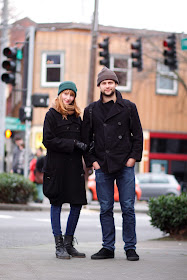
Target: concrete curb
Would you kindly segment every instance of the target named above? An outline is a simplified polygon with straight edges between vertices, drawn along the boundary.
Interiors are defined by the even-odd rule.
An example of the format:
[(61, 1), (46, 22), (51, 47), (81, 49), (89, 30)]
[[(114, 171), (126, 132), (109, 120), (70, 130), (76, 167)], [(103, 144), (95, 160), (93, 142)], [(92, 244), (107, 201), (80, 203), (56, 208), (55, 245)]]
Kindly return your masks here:
[[(42, 203), (36, 203), (32, 202), (34, 203), (22, 204), (10, 204), (0, 203), (0, 210), (9, 211), (50, 211), (50, 204)], [(145, 203), (141, 202), (135, 204), (135, 212), (138, 213), (148, 213), (148, 205)], [(97, 203), (89, 204), (82, 207), (85, 209), (93, 211), (99, 211), (100, 209), (98, 202)], [(115, 203), (114, 208), (114, 212), (119, 213), (121, 212), (121, 209), (119, 203)], [(69, 204), (64, 204), (62, 208), (62, 210), (67, 211), (69, 211)]]

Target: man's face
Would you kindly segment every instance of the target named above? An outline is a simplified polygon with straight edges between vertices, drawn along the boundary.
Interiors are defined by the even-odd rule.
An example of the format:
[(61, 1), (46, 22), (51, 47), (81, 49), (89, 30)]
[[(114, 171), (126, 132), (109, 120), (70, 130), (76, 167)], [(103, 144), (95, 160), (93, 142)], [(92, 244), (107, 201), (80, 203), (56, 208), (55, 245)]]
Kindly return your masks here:
[(19, 148), (23, 143), (23, 139), (19, 139), (15, 141), (15, 143)]
[(112, 96), (115, 91), (116, 84), (115, 81), (111, 80), (105, 80), (101, 82), (100, 85), (100, 89), (102, 93), (106, 96)]

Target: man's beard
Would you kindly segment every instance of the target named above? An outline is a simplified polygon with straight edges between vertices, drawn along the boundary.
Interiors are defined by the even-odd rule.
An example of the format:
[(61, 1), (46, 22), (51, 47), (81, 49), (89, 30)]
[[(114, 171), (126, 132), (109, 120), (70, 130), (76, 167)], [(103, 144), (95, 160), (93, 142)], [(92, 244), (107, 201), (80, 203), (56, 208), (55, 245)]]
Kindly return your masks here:
[(106, 92), (101, 92), (102, 96), (108, 97), (112, 97), (115, 93), (115, 91), (113, 91), (109, 94), (104, 93)]

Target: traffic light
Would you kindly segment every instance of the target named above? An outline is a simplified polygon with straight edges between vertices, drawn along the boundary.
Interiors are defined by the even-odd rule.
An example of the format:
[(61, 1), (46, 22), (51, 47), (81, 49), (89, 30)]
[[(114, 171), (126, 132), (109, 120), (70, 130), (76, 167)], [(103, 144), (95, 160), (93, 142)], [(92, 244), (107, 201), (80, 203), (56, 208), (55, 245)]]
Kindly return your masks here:
[(133, 58), (132, 65), (132, 67), (138, 68), (137, 69), (139, 72), (142, 71), (143, 67), (142, 54), (142, 45), (141, 38), (140, 38), (136, 40), (137, 41), (131, 44), (131, 49), (136, 51), (131, 53), (131, 57)]
[(49, 105), (49, 94), (45, 94), (41, 93), (42, 94), (38, 93), (36, 93), (32, 95), (32, 105), (35, 107), (48, 107)]
[(104, 59), (100, 60), (100, 63), (99, 61), (100, 65), (103, 65), (107, 67), (108, 69), (110, 65), (109, 45), (109, 37), (108, 37), (104, 39), (102, 43), (99, 43), (99, 48), (102, 48), (103, 50), (104, 51), (100, 51), (99, 54), (99, 55)]
[(167, 39), (163, 41), (163, 46), (166, 48), (163, 53), (164, 59), (164, 64), (168, 66), (172, 71), (177, 69), (177, 64), (176, 47), (176, 38), (175, 34), (171, 34), (171, 35), (167, 37)]
[(6, 129), (5, 132), (5, 136), (7, 139), (11, 138), (12, 134), (12, 131), (10, 129)]
[(7, 84), (13, 84), (11, 85), (15, 86), (16, 65), (17, 53), (17, 48), (14, 47), (14, 48), (7, 47), (3, 49), (3, 53), (5, 57), (6, 56), (8, 60), (3, 61), (2, 66), (7, 72), (2, 74), (1, 78), (3, 82), (5, 82)]
[(26, 120), (32, 121), (32, 111), (33, 113), (32, 107), (26, 106), (27, 107), (22, 106), (21, 108), (20, 106), (19, 113), (19, 118), (21, 122), (24, 122)]

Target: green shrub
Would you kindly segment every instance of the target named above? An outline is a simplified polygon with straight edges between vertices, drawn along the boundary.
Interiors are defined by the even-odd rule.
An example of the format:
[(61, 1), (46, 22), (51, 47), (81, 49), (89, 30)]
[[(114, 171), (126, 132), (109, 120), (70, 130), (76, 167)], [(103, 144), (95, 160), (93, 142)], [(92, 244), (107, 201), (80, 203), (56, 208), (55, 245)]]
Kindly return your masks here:
[(21, 175), (15, 174), (6, 173), (2, 173), (1, 175), (0, 173), (0, 203), (9, 203), (22, 204), (26, 204), (30, 198), (31, 198), (35, 199), (37, 194), (35, 185), (28, 179)]
[(157, 198), (151, 198), (149, 202), (149, 213), (148, 213), (151, 218), (151, 224), (155, 227), (159, 228), (162, 231), (171, 235), (184, 235), (184, 237), (187, 233), (187, 196), (186, 194), (182, 194), (182, 195), (178, 197), (172, 196), (164, 196), (164, 195)]

